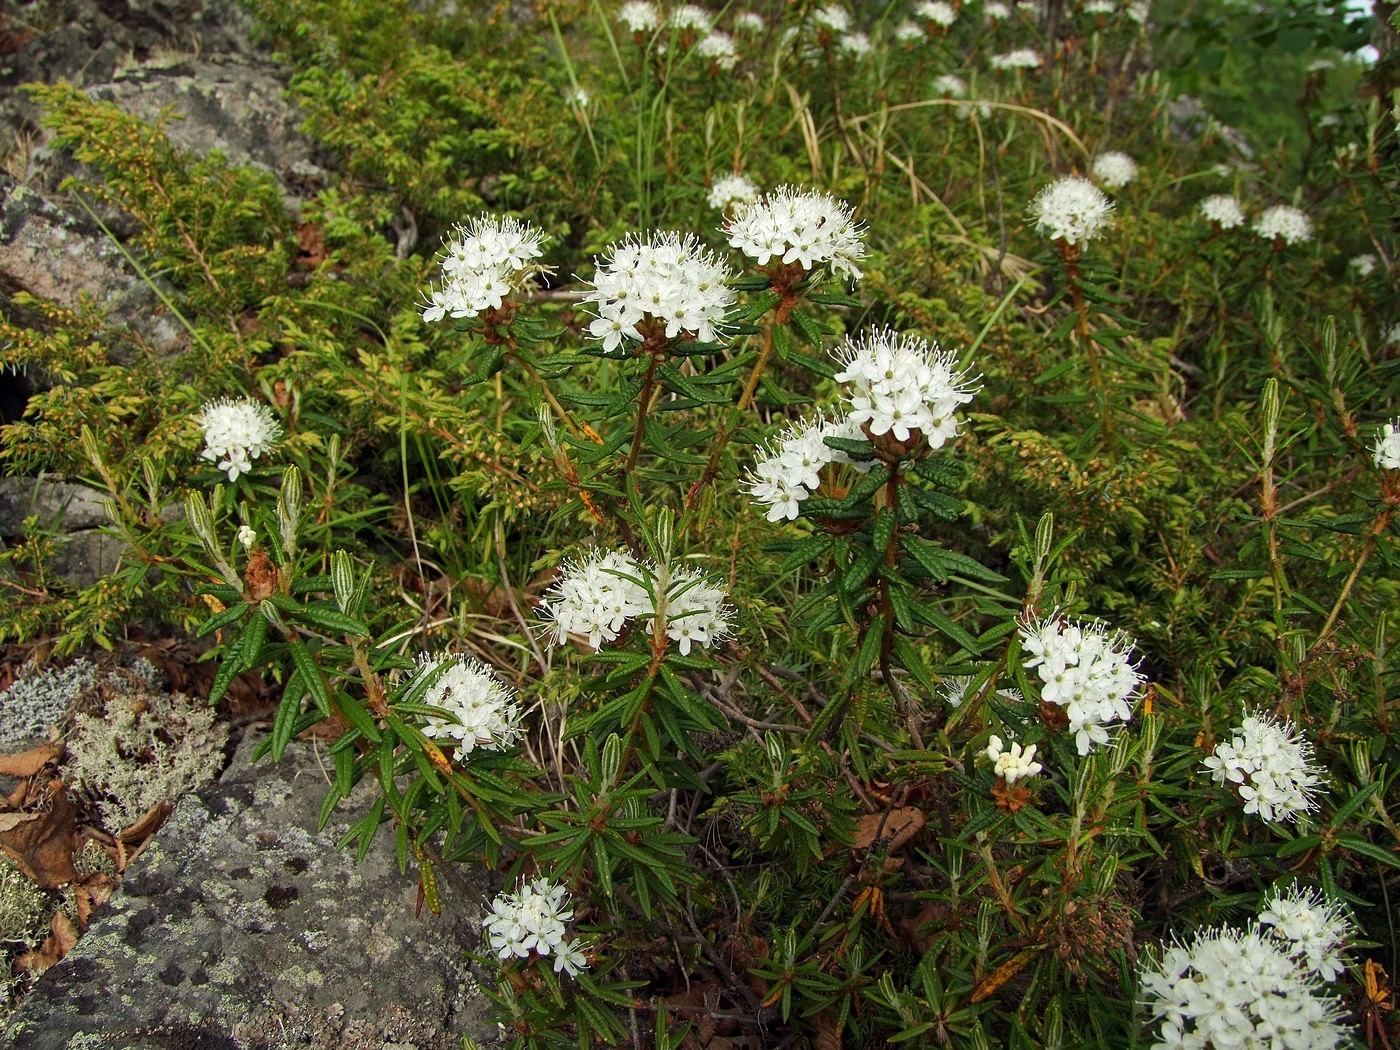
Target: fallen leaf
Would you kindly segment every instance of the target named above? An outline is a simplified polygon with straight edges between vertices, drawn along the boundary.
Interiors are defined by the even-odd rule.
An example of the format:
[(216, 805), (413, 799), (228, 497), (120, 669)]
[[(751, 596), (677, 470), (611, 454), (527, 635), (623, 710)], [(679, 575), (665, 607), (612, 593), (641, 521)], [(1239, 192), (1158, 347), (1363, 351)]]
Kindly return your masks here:
[(56, 911), (53, 917), (51, 931), (37, 950), (26, 953), (15, 960), (16, 964), (35, 973), (41, 973), (63, 958), (76, 943), (80, 936), (78, 930), (62, 911)]
[(857, 821), (853, 845), (857, 849), (868, 849), (877, 841), (888, 841), (887, 850), (893, 852), (903, 847), (924, 827), (926, 821), (921, 809), (908, 805), (885, 813), (869, 814), (863, 816)]
[(39, 745), (24, 752), (0, 756), (0, 775), (22, 778), (34, 776), (48, 764), (56, 762), (63, 750), (63, 745), (60, 740)]
[(121, 831), (117, 837), (121, 842), (132, 844), (142, 842), (151, 836), (161, 826), (171, 810), (171, 806), (167, 803), (159, 803), (148, 811), (136, 822), (127, 828)]
[(0, 814), (0, 847), (30, 879), (43, 889), (54, 889), (73, 882), (77, 875), (72, 862), (72, 854), (79, 844), (76, 822), (76, 810), (67, 796), (61, 781), (50, 781), (51, 796), (47, 810), (24, 813)]
[(80, 878), (73, 888), (74, 897), (79, 928), (86, 930), (93, 909), (105, 903), (115, 888), (111, 877), (103, 873), (94, 873)]

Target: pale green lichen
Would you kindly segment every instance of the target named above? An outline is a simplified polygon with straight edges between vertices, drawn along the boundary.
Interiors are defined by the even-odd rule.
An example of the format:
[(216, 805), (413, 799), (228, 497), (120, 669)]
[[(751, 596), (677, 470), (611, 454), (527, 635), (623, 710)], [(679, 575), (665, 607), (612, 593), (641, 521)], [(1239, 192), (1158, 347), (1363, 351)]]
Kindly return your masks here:
[(116, 833), (136, 822), (155, 805), (172, 804), (182, 794), (211, 782), (223, 768), (222, 752), (228, 737), (227, 723), (217, 721), (213, 710), (183, 694), (154, 691), (135, 678), (113, 678), (108, 681), (106, 710), (96, 715), (77, 714), (67, 742), (66, 780), (79, 786), (80, 793), (109, 832)]
[(65, 668), (46, 668), (25, 672), (0, 695), (0, 743), (12, 743), (37, 737), (46, 738), (51, 727), (62, 722), (74, 701), (96, 684), (98, 673), (96, 666), (86, 658), (79, 658)]
[(12, 947), (17, 945), (29, 947), (41, 940), (52, 913), (48, 895), (7, 858), (0, 854), (0, 941)]

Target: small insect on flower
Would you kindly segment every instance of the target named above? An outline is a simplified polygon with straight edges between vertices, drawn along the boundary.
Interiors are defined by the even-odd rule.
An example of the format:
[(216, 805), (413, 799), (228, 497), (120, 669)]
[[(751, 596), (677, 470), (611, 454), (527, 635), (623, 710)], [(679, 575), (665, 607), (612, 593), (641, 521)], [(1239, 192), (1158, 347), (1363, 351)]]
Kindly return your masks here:
[(422, 697), (422, 704), (442, 709), (443, 715), (429, 715), (423, 729), (424, 736), (456, 745), (460, 754), (470, 754), (473, 750), (498, 751), (511, 746), (520, 736), (521, 709), (514, 699), (513, 691), (478, 660), (461, 654), (425, 654), (419, 657), (418, 678), (433, 678)]
[(269, 406), (248, 398), (233, 400), (225, 398), (206, 403), (201, 409), (200, 424), (203, 430), (206, 447), (201, 453), (202, 458), (216, 462), (219, 469), (226, 471), (230, 482), (236, 481), (239, 476), (251, 472), (252, 460), (269, 451), (281, 436), (282, 429)]

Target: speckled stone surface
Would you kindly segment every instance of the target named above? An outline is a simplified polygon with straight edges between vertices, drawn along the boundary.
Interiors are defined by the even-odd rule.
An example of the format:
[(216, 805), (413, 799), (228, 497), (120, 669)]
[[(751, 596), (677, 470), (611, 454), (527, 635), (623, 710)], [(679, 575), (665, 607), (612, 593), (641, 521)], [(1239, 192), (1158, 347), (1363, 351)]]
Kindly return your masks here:
[(485, 872), (461, 872), (480, 893), (467, 900), (442, 881), (443, 915), (415, 917), (416, 882), (398, 873), (391, 831), (384, 825), (363, 863), (335, 846), (373, 798), (371, 784), (340, 807), (322, 833), (314, 827), (327, 780), (311, 747), (294, 744), (280, 764), (247, 762), (254, 740), (246, 737), (229, 770), (214, 787), (182, 798), (152, 844), (133, 862), (117, 894), (93, 916), (92, 926), (69, 955), (44, 975), (0, 1035), (0, 1046), (17, 1050), (101, 1050), (108, 1048), (199, 1048), (237, 1050), (296, 1047), (458, 1049), (465, 1034), (483, 1046), (494, 1045), (498, 1031), (469, 967), (465, 952), (479, 949), (482, 902), (493, 894)]

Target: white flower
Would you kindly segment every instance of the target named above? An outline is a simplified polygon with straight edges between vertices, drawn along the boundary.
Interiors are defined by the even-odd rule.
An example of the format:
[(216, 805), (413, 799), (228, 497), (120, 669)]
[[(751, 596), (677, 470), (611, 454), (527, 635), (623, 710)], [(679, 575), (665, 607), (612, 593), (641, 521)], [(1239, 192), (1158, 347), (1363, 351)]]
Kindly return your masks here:
[(1363, 253), (1355, 256), (1349, 260), (1348, 267), (1356, 272), (1358, 277), (1364, 278), (1374, 273), (1380, 263), (1378, 257), (1372, 253)]
[(693, 4), (685, 4), (673, 9), (669, 19), (669, 24), (672, 28), (684, 31), (690, 30), (700, 34), (708, 33), (712, 29), (713, 21), (711, 13), (704, 8)]
[(569, 92), (567, 96), (569, 103), (578, 109), (583, 110), (587, 109), (591, 101), (591, 97), (586, 89), (582, 87), (578, 87)]
[(935, 78), (932, 85), (934, 93), (951, 98), (962, 98), (966, 97), (968, 89), (966, 82), (960, 77), (950, 74), (944, 74)]
[(430, 292), (421, 314), (426, 322), (433, 323), (446, 316), (454, 318), (474, 317), (489, 309), (500, 309), (506, 296), (523, 288), (528, 278), (543, 269), (534, 260), (541, 256), (545, 235), (537, 229), (512, 217), (485, 214), (453, 228), (453, 236), (445, 240), (441, 273), (441, 287)]
[(475, 749), (499, 751), (511, 746), (520, 735), (521, 709), (514, 700), (512, 691), (478, 660), (461, 654), (425, 654), (420, 655), (417, 676), (422, 680), (434, 675), (422, 698), (422, 704), (443, 709), (445, 716), (429, 715), (423, 728), (424, 735), (455, 744), (461, 753), (468, 754)]
[(730, 70), (737, 64), (739, 57), (732, 38), (728, 34), (718, 31), (711, 31), (699, 41), (696, 47), (696, 54), (708, 60), (721, 70)]
[(1282, 1050), (1333, 1050), (1347, 1034), (1339, 1023), (1341, 1013), (1338, 1001), (1318, 995), (1318, 982), (1281, 949), (1277, 940), (1256, 930), (1244, 932), (1223, 928), (1202, 931), (1188, 944), (1174, 944), (1164, 949), (1154, 963), (1150, 956), (1140, 977), (1144, 1000), (1161, 1029), (1153, 1050), (1168, 1048), (1231, 1050), (1255, 1047)]
[(1381, 426), (1377, 432), (1376, 443), (1373, 451), (1375, 464), (1378, 468), (1388, 470), (1400, 470), (1400, 421), (1393, 420)]
[(1043, 767), (1041, 763), (1033, 761), (1038, 745), (1032, 744), (1023, 751), (1021, 744), (1011, 741), (1008, 750), (1003, 750), (1003, 741), (995, 734), (990, 737), (987, 748), (981, 753), (993, 763), (995, 775), (1004, 779), (1008, 787), (1012, 786), (1017, 780), (1031, 777), (1042, 771)]
[[(956, 708), (968, 699), (970, 690), (976, 679), (968, 674), (957, 676), (945, 676), (940, 683), (938, 697), (949, 706)], [(1025, 701), (1019, 690), (1012, 688), (1001, 688), (996, 690), (996, 696), (1009, 704), (1019, 704)]]
[(1306, 738), (1287, 721), (1277, 722), (1266, 715), (1246, 717), (1228, 741), (1217, 743), (1212, 755), (1204, 759), (1204, 768), (1210, 771), (1215, 782), (1223, 784), (1229, 780), (1245, 803), (1243, 812), (1257, 815), (1266, 822), (1291, 821), (1296, 814), (1315, 808), (1313, 795), (1322, 780), (1311, 764), (1312, 748)]
[(1319, 891), (1294, 884), (1287, 892), (1275, 889), (1258, 918), (1261, 926), (1270, 927), (1269, 933), (1282, 942), (1286, 954), (1297, 960), (1310, 972), (1327, 981), (1334, 980), (1343, 971), (1342, 948), (1353, 933), (1352, 923), (1341, 905), (1327, 900)]
[(995, 70), (1001, 71), (1038, 68), (1041, 62), (1040, 58), (1035, 51), (1025, 48), (1020, 48), (1005, 53), (994, 55), (989, 59), (991, 67)]
[(801, 502), (811, 496), (821, 484), (821, 472), (830, 463), (850, 463), (850, 457), (826, 445), (824, 439), (828, 437), (864, 438), (858, 427), (848, 420), (829, 421), (820, 413), (814, 418), (793, 423), (784, 434), (774, 441), (755, 465), (745, 486), (756, 503), (767, 506), (766, 519), (772, 522), (795, 519), (800, 512)]
[(1149, 0), (1133, 0), (1127, 5), (1126, 12), (1128, 18), (1139, 25), (1144, 25), (1148, 18), (1150, 11), (1150, 5)]
[(1275, 205), (1264, 210), (1254, 222), (1254, 229), (1257, 234), (1267, 240), (1273, 241), (1281, 239), (1285, 244), (1292, 245), (1305, 243), (1312, 238), (1312, 222), (1305, 213), (1294, 207), (1286, 205)]
[(999, 0), (991, 0), (983, 6), (983, 15), (985, 20), (990, 23), (1004, 21), (1010, 18), (1012, 13), (1010, 8)]
[(915, 16), (940, 27), (949, 28), (957, 18), (957, 10), (944, 0), (924, 0), (913, 9)]
[(640, 565), (626, 553), (597, 551), (582, 561), (569, 566), (541, 602), (541, 613), (556, 644), (564, 645), (572, 633), (586, 635), (590, 646), (597, 651), (603, 642), (615, 640), (630, 617), (652, 613), (652, 601), (641, 581), (647, 578)]
[(625, 340), (641, 340), (642, 334), (637, 327), (647, 318), (664, 327), (665, 339), (691, 337), (707, 343), (717, 339), (728, 310), (737, 297), (728, 284), (731, 273), (727, 265), (692, 234), (661, 232), (642, 239), (634, 235), (610, 248), (610, 256), (598, 262), (592, 290), (582, 300), (598, 304), (598, 316), (589, 326), (590, 334), (603, 341), (604, 350), (615, 350)]
[(763, 31), (768, 27), (763, 17), (753, 12), (744, 11), (735, 15), (733, 19), (733, 27), (736, 32), (758, 33)]
[(226, 471), (230, 482), (252, 470), (252, 460), (269, 451), (281, 436), (282, 429), (269, 406), (248, 398), (233, 400), (225, 398), (206, 403), (201, 409), (200, 420), (206, 446), (201, 453), (202, 458), (216, 462), (219, 469)]
[(1102, 154), (1095, 158), (1092, 169), (1095, 177), (1105, 186), (1114, 189), (1127, 185), (1138, 175), (1138, 166), (1134, 160), (1126, 154), (1118, 151), (1111, 151)]
[(862, 31), (853, 31), (842, 34), (837, 41), (838, 50), (852, 57), (861, 57), (869, 54), (872, 49), (872, 45), (868, 35)]
[(1201, 215), (1224, 230), (1237, 228), (1245, 223), (1245, 214), (1239, 202), (1234, 196), (1227, 194), (1216, 194), (1204, 198), (1197, 207)]
[(1114, 0), (1090, 0), (1083, 6), (1083, 13), (1096, 16), (1109, 16), (1115, 14), (1117, 10), (1117, 6)]
[(1131, 720), (1130, 700), (1143, 679), (1132, 664), (1132, 644), (1120, 633), (1111, 633), (1100, 623), (1069, 623), (1054, 618), (1022, 627), (1023, 651), (1031, 655), (1025, 662), (1026, 669), (1036, 669), (1041, 680), (1041, 701), (1065, 708), (1079, 755), (1087, 755), (1093, 746), (1109, 743), (1108, 725)]
[(898, 42), (907, 43), (923, 40), (926, 34), (920, 26), (909, 20), (904, 20), (894, 29), (894, 37)]
[(251, 549), (256, 542), (257, 538), (257, 534), (255, 530), (246, 525), (242, 525), (238, 530), (237, 535), (238, 542), (246, 549)]
[(499, 959), (524, 958), (533, 953), (541, 957), (555, 956), (554, 969), (573, 976), (586, 967), (586, 959), (577, 940), (565, 941), (566, 930), (565, 923), (574, 916), (566, 888), (545, 878), (538, 878), (526, 883), (522, 882), (515, 893), (502, 893), (491, 903), (491, 914), (484, 919), (482, 925), (491, 947)]
[(1112, 224), (1112, 202), (1087, 179), (1077, 176), (1061, 178), (1042, 189), (1030, 205), (1029, 214), (1036, 222), (1036, 229), (1053, 240), (1062, 240), (1071, 245), (1093, 240)]
[(846, 32), (850, 28), (851, 20), (849, 12), (839, 4), (829, 3), (819, 7), (812, 12), (811, 18), (816, 25), (837, 34)]
[(660, 26), (660, 19), (656, 6), (646, 0), (630, 0), (618, 10), (618, 19), (633, 33), (652, 33)]
[(964, 372), (956, 372), (954, 356), (917, 337), (897, 334), (891, 329), (869, 331), (864, 338), (849, 338), (832, 353), (843, 367), (834, 380), (848, 385), (843, 394), (850, 406), (849, 421), (876, 436), (891, 434), (898, 441), (907, 442), (915, 431), (921, 433), (929, 448), (936, 450), (956, 435), (959, 422), (956, 413), (960, 406), (972, 400), (975, 388)]
[(726, 212), (732, 205), (754, 203), (760, 196), (758, 187), (748, 176), (741, 173), (731, 173), (717, 176), (714, 180), (707, 196), (707, 203), (713, 208)]
[[(706, 647), (730, 634), (729, 614), (731, 610), (727, 603), (727, 596), (723, 589), (707, 581), (698, 570), (683, 566), (672, 570), (666, 589), (666, 632), (668, 638), (679, 643), (678, 648), (683, 655), (688, 655), (694, 642)], [(649, 620), (646, 626), (651, 631), (654, 622)]]
[(756, 202), (737, 206), (733, 216), (724, 223), (724, 231), (730, 243), (762, 267), (775, 257), (783, 264), (798, 263), (805, 271), (824, 265), (833, 273), (858, 279), (863, 275), (857, 263), (866, 253), (859, 225), (854, 222), (854, 208), (827, 194), (781, 186)]
[[(640, 564), (625, 552), (595, 552), (583, 561), (568, 567), (541, 602), (541, 615), (555, 643), (563, 645), (571, 634), (586, 635), (593, 649), (616, 639), (629, 619), (639, 616), (647, 617), (645, 629), (651, 631), (657, 612), (652, 595), (662, 590), (657, 566)], [(724, 591), (693, 569), (683, 566), (671, 569), (664, 588), (666, 633), (686, 656), (696, 642), (705, 647), (729, 635), (731, 611)]]

